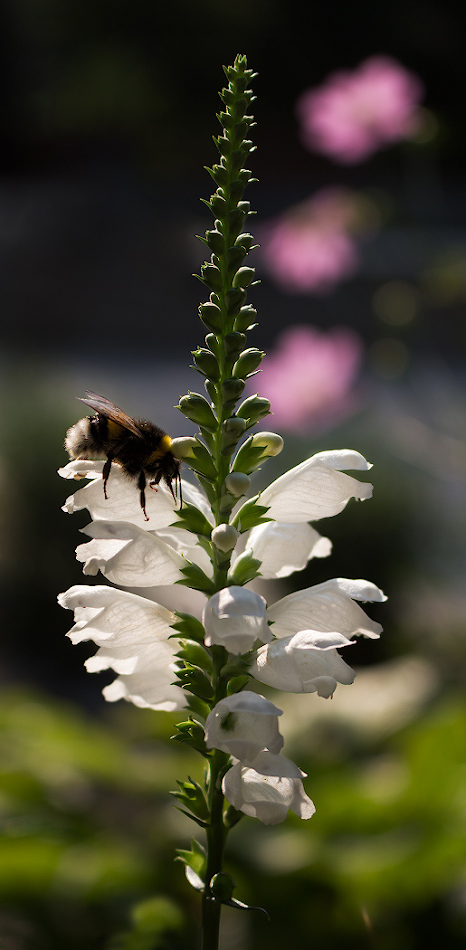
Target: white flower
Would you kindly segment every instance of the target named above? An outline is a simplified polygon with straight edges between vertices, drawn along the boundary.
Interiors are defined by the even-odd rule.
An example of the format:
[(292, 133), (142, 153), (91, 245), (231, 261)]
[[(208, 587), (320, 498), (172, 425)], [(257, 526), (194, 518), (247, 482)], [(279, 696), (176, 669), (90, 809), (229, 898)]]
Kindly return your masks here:
[(82, 531), (94, 540), (78, 546), (76, 550), (76, 558), (84, 564), (83, 571), (85, 575), (95, 575), (100, 571), (110, 582), (127, 587), (144, 587), (170, 585), (182, 578), (181, 570), (187, 563), (186, 559), (159, 537), (127, 522), (95, 520)]
[(325, 698), (332, 696), (338, 682), (348, 685), (354, 681), (355, 675), (353, 670), (346, 664), (338, 653), (336, 649), (355, 643), (338, 633), (321, 633), (311, 630), (303, 630), (295, 634), (262, 646), (257, 652), (249, 671), (257, 680), (280, 690), (298, 693), (316, 692)]
[(261, 494), (260, 503), (270, 508), (266, 515), (276, 521), (294, 523), (318, 520), (322, 518), (333, 516), (341, 512), (352, 497), (362, 500), (372, 497), (372, 484), (363, 483), (343, 473), (343, 469), (366, 471), (372, 466), (359, 453), (351, 450), (319, 452), (287, 472), (269, 485)]
[(244, 762), (251, 762), (263, 749), (277, 754), (283, 746), (283, 739), (278, 728), (278, 717), (283, 712), (265, 697), (250, 691), (245, 690), (220, 700), (207, 717), (205, 729), (206, 744), (208, 749), (217, 748)]
[(237, 586), (230, 586), (223, 589), (208, 599), (203, 612), (203, 622), (206, 634), (204, 643), (209, 647), (215, 644), (223, 646), (230, 652), (236, 654), (244, 653), (250, 650), (257, 639), (264, 643), (273, 639), (267, 620), (266, 602), (263, 597), (243, 587)]
[(74, 610), (76, 625), (67, 633), (73, 643), (92, 639), (99, 648), (95, 655), (86, 661), (85, 665), (90, 673), (110, 668), (120, 675), (112, 684), (104, 688), (103, 693), (108, 702), (124, 698), (138, 706), (170, 711), (184, 708), (186, 704), (186, 695), (180, 687), (173, 684), (177, 667), (175, 655), (175, 640), (167, 640), (173, 632), (170, 625), (175, 617), (172, 613), (158, 604), (128, 592), (104, 586), (76, 585), (57, 597), (61, 606)]
[(300, 818), (308, 819), (315, 813), (315, 806), (305, 793), (301, 779), (306, 775), (293, 762), (281, 756), (266, 751), (260, 753), (253, 762), (247, 765), (237, 762), (225, 775), (222, 784), (222, 789), (226, 799), (238, 810), (252, 817), (256, 817), (265, 824), (276, 824), (285, 820), (289, 809), (293, 810)]
[(303, 569), (312, 557), (327, 557), (331, 552), (332, 545), (329, 539), (321, 536), (316, 530), (307, 523), (297, 524), (279, 523), (272, 521), (253, 528), (248, 536), (247, 549), (251, 551), (254, 557), (261, 560), (260, 575), (263, 579), (280, 578), (287, 576), (296, 571)]
[(386, 597), (380, 589), (370, 582), (363, 580), (352, 580), (344, 578), (336, 578), (318, 585), (292, 593), (272, 605), (268, 610), (269, 619), (273, 622), (272, 631), (275, 636), (280, 638), (288, 636), (302, 630), (311, 630), (329, 633), (337, 631), (349, 638), (359, 634), (372, 638), (378, 638), (383, 627), (370, 619), (354, 600), (369, 601), (385, 601)]
[[(139, 500), (139, 492), (135, 481), (125, 475), (120, 465), (113, 461), (107, 486), (107, 500), (104, 495), (102, 478), (103, 462), (76, 459), (57, 471), (65, 479), (90, 478), (90, 483), (67, 498), (63, 510), (70, 514), (87, 508), (93, 520), (119, 521), (127, 521), (149, 531), (170, 526), (176, 518), (176, 511), (180, 504), (174, 500), (168, 488), (164, 483), (160, 483), (155, 490), (146, 490), (146, 510), (149, 518), (146, 522)], [(212, 522), (212, 514), (204, 496), (196, 487), (182, 480), (182, 493), (184, 500), (201, 509), (207, 518)]]

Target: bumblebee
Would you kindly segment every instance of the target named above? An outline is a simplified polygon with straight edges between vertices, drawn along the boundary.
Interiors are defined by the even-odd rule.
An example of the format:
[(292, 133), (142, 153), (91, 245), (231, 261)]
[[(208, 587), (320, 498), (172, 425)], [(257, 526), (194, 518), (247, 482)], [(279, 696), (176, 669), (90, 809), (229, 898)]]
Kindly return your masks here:
[(147, 420), (135, 420), (104, 397), (86, 390), (86, 398), (76, 397), (97, 413), (80, 420), (68, 430), (65, 440), (65, 447), (71, 459), (91, 459), (107, 457), (102, 471), (104, 495), (107, 499), (107, 484), (113, 461), (117, 462), (128, 477), (135, 480), (140, 494), (140, 503), (145, 519), (149, 520), (146, 510), (145, 485), (155, 489), (162, 479), (167, 486), (176, 502), (179, 485), (180, 508), (182, 504), (180, 464), (170, 450), (171, 438), (160, 428)]

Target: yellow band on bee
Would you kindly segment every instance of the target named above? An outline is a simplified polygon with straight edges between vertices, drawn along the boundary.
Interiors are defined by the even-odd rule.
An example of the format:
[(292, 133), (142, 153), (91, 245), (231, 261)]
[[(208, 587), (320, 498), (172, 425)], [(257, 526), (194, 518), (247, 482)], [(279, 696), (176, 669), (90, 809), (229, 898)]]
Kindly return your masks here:
[(147, 460), (146, 464), (150, 464), (159, 458), (162, 458), (170, 449), (171, 443), (171, 439), (169, 435), (164, 435), (161, 439), (159, 445), (157, 449), (153, 451)]

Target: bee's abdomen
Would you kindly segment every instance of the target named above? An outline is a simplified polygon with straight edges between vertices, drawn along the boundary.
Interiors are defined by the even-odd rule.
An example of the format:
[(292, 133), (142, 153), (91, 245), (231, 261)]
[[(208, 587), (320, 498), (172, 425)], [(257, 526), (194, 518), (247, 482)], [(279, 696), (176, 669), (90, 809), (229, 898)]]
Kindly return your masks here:
[(65, 447), (71, 458), (91, 458), (102, 457), (108, 454), (108, 449), (107, 422), (103, 417), (93, 416), (91, 417), (86, 417), (80, 420), (68, 430), (65, 439)]

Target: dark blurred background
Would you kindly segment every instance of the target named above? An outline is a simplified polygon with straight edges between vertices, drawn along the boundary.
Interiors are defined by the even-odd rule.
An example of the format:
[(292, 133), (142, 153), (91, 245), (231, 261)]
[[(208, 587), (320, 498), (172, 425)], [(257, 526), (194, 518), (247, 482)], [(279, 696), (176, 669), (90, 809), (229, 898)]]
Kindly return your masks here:
[[(456, 950), (466, 938), (464, 748), (466, 454), (465, 417), (466, 193), (464, 111), (466, 8), (449, 0), (302, 3), (295, 0), (174, 0), (168, 5), (149, 0), (4, 0), (0, 13), (0, 177), (1, 335), (0, 560), (3, 622), (0, 713), (2, 763), (0, 867), (0, 941), (6, 950), (53, 950), (58, 947), (145, 950), (191, 947), (198, 907), (173, 860), (173, 847), (185, 845), (193, 831), (167, 800), (167, 789), (200, 767), (182, 750), (166, 751), (171, 717), (102, 702), (100, 687), (112, 677), (86, 675), (81, 663), (90, 651), (64, 639), (71, 620), (56, 605), (56, 594), (82, 579), (73, 551), (86, 517), (69, 518), (59, 509), (69, 491), (54, 472), (65, 460), (63, 433), (81, 414), (74, 397), (87, 388), (103, 393), (132, 414), (150, 417), (177, 436), (188, 429), (174, 405), (187, 388), (199, 390), (202, 382), (189, 367), (190, 352), (204, 337), (196, 312), (203, 288), (192, 276), (204, 258), (197, 238), (211, 222), (199, 198), (211, 194), (211, 180), (202, 167), (215, 161), (217, 90), (225, 83), (221, 68), (242, 51), (257, 72), (253, 172), (259, 181), (250, 192), (253, 231), (322, 188), (337, 184), (362, 194), (377, 208), (378, 227), (361, 245), (360, 267), (327, 294), (285, 293), (255, 255), (259, 284), (250, 294), (261, 320), (250, 344), (271, 349), (286, 326), (347, 327), (359, 335), (363, 352), (355, 409), (332, 425), (297, 429), (263, 477), (268, 479), (320, 449), (350, 445), (374, 461), (374, 499), (321, 526), (334, 542), (334, 555), (276, 590), (277, 595), (333, 576), (367, 577), (387, 590), (389, 605), (369, 611), (386, 626), (383, 641), (355, 646), (351, 662), (361, 669), (355, 686), (326, 703), (314, 696), (283, 698), (290, 724), (285, 752), (309, 772), (306, 788), (317, 804), (317, 816), (304, 826), (293, 819), (273, 831), (246, 820), (232, 836), (231, 866), (243, 899), (275, 910), (271, 927), (261, 915), (226, 911), (223, 950), (268, 944), (272, 950), (291, 937), (306, 947), (420, 950), (430, 940)], [(355, 166), (339, 165), (301, 145), (294, 109), (297, 97), (338, 69), (351, 69), (375, 54), (388, 54), (422, 79), (433, 134), (427, 143), (400, 143)]]

